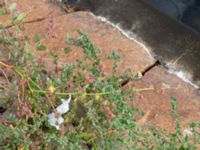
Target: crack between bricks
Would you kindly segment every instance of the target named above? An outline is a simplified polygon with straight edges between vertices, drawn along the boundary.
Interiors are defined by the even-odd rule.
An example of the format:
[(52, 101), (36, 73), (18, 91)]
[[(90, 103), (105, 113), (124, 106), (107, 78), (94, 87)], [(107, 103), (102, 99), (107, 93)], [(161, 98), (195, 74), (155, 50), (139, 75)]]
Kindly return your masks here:
[[(43, 18), (38, 18), (33, 20), (27, 21), (22, 22), (25, 24), (26, 24), (38, 22), (40, 22), (48, 18), (45, 17)], [(0, 31), (2, 29), (7, 29), (12, 27), (16, 25), (10, 24), (3, 26), (0, 27)]]
[(154, 67), (162, 65), (161, 64), (159, 60), (156, 60), (155, 63), (154, 63), (146, 68), (145, 70), (141, 72), (142, 76), (143, 76), (154, 68)]
[[(153, 69), (154, 68), (161, 65), (160, 61), (158, 60), (156, 61), (154, 61), (156, 62), (146, 68), (145, 70), (141, 72), (142, 76), (145, 76), (146, 74), (147, 73)], [(123, 87), (128, 84), (131, 80), (131, 78), (129, 78), (125, 80), (121, 83), (121, 87)], [(136, 76), (137, 76), (137, 75), (136, 74)]]
[[(51, 11), (47, 16), (41, 18), (37, 18), (32, 20), (22, 22), (25, 24), (34, 23), (43, 21), (47, 19), (54, 18), (62, 16), (65, 16), (69, 14), (77, 12), (78, 11), (69, 11), (68, 8), (67, 8), (63, 6), (61, 6), (63, 7), (59, 6), (62, 12), (63, 10), (64, 13), (60, 15), (50, 16), (52, 13)], [(7, 29), (12, 27), (16, 25), (10, 24), (4, 26), (0, 26), (0, 30), (3, 29)]]

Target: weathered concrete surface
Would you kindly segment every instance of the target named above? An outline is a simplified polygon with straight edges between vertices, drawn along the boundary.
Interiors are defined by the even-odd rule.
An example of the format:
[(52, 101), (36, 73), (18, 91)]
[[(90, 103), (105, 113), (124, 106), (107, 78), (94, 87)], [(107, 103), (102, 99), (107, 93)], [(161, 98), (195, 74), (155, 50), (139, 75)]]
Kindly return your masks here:
[(197, 1), (193, 0), (145, 0), (146, 2), (151, 4), (154, 8), (155, 7), (161, 11), (169, 15), (170, 16), (175, 18), (181, 22), (182, 22), (187, 25), (191, 27), (196, 31), (200, 32), (200, 1), (196, 0)]
[(173, 17), (179, 19), (181, 19), (183, 14), (189, 6), (190, 7), (193, 3), (194, 5), (195, 0), (145, 0), (146, 2), (151, 4), (160, 10)]
[(125, 30), (127, 30), (138, 37), (142, 41), (150, 48), (153, 54), (155, 54), (156, 59), (160, 60), (160, 62), (170, 68), (173, 68), (177, 70), (181, 70), (188, 73), (188, 79), (195, 81), (200, 86), (200, 66), (197, 62), (200, 57), (200, 35), (184, 25), (174, 19), (169, 17), (163, 13), (162, 13), (148, 4), (143, 0), (108, 0), (85, 0), (83, 1), (77, 1), (76, 6), (82, 8), (83, 3), (87, 4), (87, 8), (97, 15), (104, 16), (112, 22), (119, 25)]
[[(28, 22), (35, 21), (50, 17), (52, 17), (65, 14), (65, 13), (62, 9), (57, 6), (52, 4), (47, 0), (7, 0), (6, 3), (6, 7), (8, 8), (12, 3), (16, 3), (17, 5), (15, 12), (17, 14), (24, 12), (27, 13), (27, 16), (25, 20), (23, 21)], [(9, 14), (8, 14), (4, 16), (0, 16), (0, 25), (7, 25), (10, 23), (9, 20)]]
[(177, 100), (178, 113), (180, 117), (180, 123), (183, 129), (189, 128), (189, 123), (194, 122), (199, 122), (200, 120), (200, 92), (191, 86), (175, 76), (169, 73), (162, 67), (155, 67), (146, 73), (144, 77), (140, 81), (136, 81), (130, 82), (127, 86), (131, 87), (134, 86), (139, 89), (150, 88), (154, 88), (154, 90), (147, 90), (134, 95), (136, 97), (137, 97), (133, 105), (136, 105), (140, 109), (144, 110), (145, 114), (146, 114), (144, 118), (138, 118), (138, 123), (141, 124), (148, 123), (152, 124), (156, 127), (169, 131), (174, 131), (175, 125), (175, 121), (172, 116), (171, 103), (171, 96), (175, 96)]
[(195, 5), (192, 6), (185, 12), (183, 17), (182, 20), (184, 23), (190, 26), (199, 32), (200, 32), (200, 1), (196, 1)]
[[(47, 65), (51, 66), (52, 57), (51, 57), (49, 52), (50, 50), (54, 53), (58, 53), (60, 57), (58, 61), (59, 65), (63, 65), (67, 63), (73, 62), (78, 59), (82, 56), (82, 50), (74, 46), (68, 45), (66, 41), (66, 33), (72, 34), (72, 36), (77, 36), (76, 30), (81, 29), (89, 35), (92, 41), (97, 47), (101, 49), (100, 55), (102, 58), (109, 55), (114, 50), (119, 53), (121, 57), (120, 68), (120, 72), (122, 72), (129, 68), (133, 69), (135, 74), (143, 71), (154, 63), (154, 61), (141, 46), (137, 43), (128, 39), (124, 36), (116, 29), (111, 26), (104, 23), (98, 20), (93, 16), (86, 12), (79, 12), (53, 18), (25, 25), (25, 33), (29, 35), (30, 39), (34, 39), (35, 34), (41, 35), (39, 36), (44, 37), (48, 34), (48, 40), (42, 39), (43, 43), (47, 45), (48, 51), (37, 51), (36, 54), (39, 57), (41, 57), (41, 60), (45, 61)], [(102, 59), (106, 67), (108, 68), (112, 67), (112, 62), (106, 61)], [(64, 52), (62, 49), (66, 47), (71, 47), (72, 51), (66, 54)]]

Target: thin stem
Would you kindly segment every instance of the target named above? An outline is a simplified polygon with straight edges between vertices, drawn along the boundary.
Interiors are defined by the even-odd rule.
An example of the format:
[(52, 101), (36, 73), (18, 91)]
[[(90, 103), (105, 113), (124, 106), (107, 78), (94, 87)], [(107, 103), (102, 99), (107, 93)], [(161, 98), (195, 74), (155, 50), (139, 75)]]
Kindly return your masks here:
[(33, 90), (30, 84), (29, 83), (28, 81), (28, 87), (31, 93), (33, 94)]
[[(35, 82), (29, 77), (28, 77), (18, 70), (19, 69), (14, 68), (13, 70), (22, 78), (27, 78), (28, 80), (29, 81), (35, 86), (40, 90), (38, 91), (42, 91), (42, 88)], [(55, 108), (53, 104), (47, 94), (47, 92), (43, 92), (45, 95), (49, 103), (54, 110), (55, 110)], [(28, 86), (31, 92), (33, 93), (36, 91), (32, 90), (32, 89), (28, 81)]]
[(152, 88), (143, 88), (141, 89), (137, 89), (136, 92), (141, 92), (154, 90), (156, 89)]
[(24, 83), (25, 85), (24, 80), (22, 77), (22, 87), (21, 85), (22, 91), (22, 100), (26, 99), (25, 98), (25, 88)]
[(0, 70), (1, 70), (3, 75), (5, 78), (7, 82), (7, 83), (11, 83), (10, 82), (6, 74), (3, 70), (3, 69), (0, 68)]
[[(107, 95), (111, 93), (112, 92), (108, 92), (96, 93), (80, 93), (76, 92), (72, 93), (74, 92), (70, 93), (62, 93), (58, 92), (53, 94), (62, 96), (67, 95), (84, 95), (88, 96), (99, 95)], [(48, 93), (48, 91), (40, 90), (32, 90), (33, 92), (38, 93), (44, 93), (42, 94)]]
[(1, 61), (0, 60), (0, 65), (5, 67), (8, 68), (12, 66), (6, 64)]

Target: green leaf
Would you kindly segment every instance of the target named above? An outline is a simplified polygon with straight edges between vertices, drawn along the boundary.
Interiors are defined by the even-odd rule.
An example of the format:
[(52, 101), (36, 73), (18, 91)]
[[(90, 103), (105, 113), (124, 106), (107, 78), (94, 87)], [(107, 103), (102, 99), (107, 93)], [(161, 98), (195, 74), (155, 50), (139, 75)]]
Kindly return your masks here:
[(46, 46), (42, 44), (40, 44), (37, 48), (37, 50), (42, 51), (46, 50)]
[(6, 13), (5, 9), (1, 9), (3, 10), (0, 10), (0, 15), (5, 15)]
[(26, 13), (21, 13), (17, 16), (16, 20), (18, 21), (22, 21), (27, 15)]
[(83, 93), (81, 96), (82, 99), (86, 98), (87, 94), (86, 96), (86, 93)]
[(16, 9), (17, 4), (15, 3), (13, 3), (9, 6), (9, 10), (12, 11)]
[(58, 58), (59, 54), (53, 51), (50, 51), (51, 56), (55, 58)]
[(64, 48), (64, 51), (66, 54), (72, 51), (73, 50), (69, 47), (65, 47), (67, 48)]
[(25, 53), (29, 53), (29, 45), (27, 43), (24, 45), (24, 49)]
[(119, 54), (115, 51), (113, 51), (112, 54), (112, 59), (116, 60), (114, 61), (119, 61), (120, 59), (120, 58)]
[(40, 37), (37, 33), (34, 38), (35, 43), (39, 43), (40, 41)]
[(48, 40), (49, 39), (48, 35), (45, 35), (45, 40)]
[(95, 99), (98, 100), (100, 99), (100, 95), (96, 95)]

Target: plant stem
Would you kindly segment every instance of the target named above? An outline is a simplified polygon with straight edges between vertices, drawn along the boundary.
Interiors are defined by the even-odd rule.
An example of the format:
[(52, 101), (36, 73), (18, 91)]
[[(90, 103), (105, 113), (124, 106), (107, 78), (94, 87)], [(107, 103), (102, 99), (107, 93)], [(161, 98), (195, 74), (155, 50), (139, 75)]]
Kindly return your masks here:
[[(88, 96), (99, 95), (107, 95), (111, 93), (112, 92), (108, 92), (96, 93), (80, 93), (76, 92), (68, 93), (60, 93), (58, 92), (53, 94), (62, 96), (63, 94), (63, 96), (66, 95), (84, 95)], [(38, 93), (45, 93), (43, 94), (48, 93), (48, 91), (40, 90), (32, 90), (33, 92)]]
[(11, 66), (4, 63), (0, 61), (0, 65), (3, 66), (7, 68), (11, 67)]
[(154, 90), (156, 89), (152, 88), (143, 88), (141, 89), (137, 89), (136, 92), (141, 92)]

